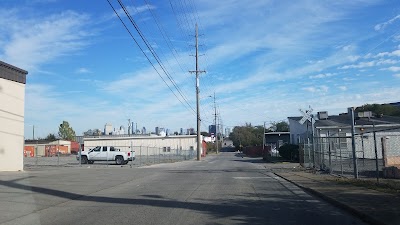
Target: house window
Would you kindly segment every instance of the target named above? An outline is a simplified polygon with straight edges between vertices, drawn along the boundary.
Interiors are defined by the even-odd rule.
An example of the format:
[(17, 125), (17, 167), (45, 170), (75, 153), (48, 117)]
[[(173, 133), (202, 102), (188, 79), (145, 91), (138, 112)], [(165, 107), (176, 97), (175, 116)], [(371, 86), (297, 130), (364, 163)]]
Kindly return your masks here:
[(171, 152), (171, 148), (169, 147), (167, 147), (167, 152)]
[(163, 152), (167, 152), (167, 148), (165, 147), (163, 147)]

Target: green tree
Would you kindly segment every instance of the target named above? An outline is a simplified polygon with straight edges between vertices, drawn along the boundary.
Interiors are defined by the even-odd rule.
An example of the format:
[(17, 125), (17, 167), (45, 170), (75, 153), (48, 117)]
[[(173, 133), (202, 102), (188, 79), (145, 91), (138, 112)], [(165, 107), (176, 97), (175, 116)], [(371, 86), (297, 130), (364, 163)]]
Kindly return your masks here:
[(72, 141), (73, 140), (75, 136), (75, 132), (72, 128), (67, 121), (63, 121), (61, 125), (60, 123), (59, 130), (58, 134), (60, 138), (64, 140), (68, 140)]
[(243, 126), (235, 126), (229, 136), (229, 137), (233, 142), (233, 143), (237, 149), (240, 149), (241, 145), (242, 147), (253, 146), (258, 146), (262, 145), (263, 141), (263, 137), (264, 127), (262, 126), (252, 126), (251, 123), (247, 123)]
[(400, 116), (400, 108), (392, 105), (384, 104), (366, 104), (364, 105), (356, 108), (356, 112), (370, 111), (374, 113), (376, 115), (398, 116)]
[(45, 140), (54, 141), (58, 139), (56, 137), (55, 134), (50, 133), (46, 136)]
[(290, 144), (285, 144), (279, 148), (279, 155), (283, 157), (282, 158), (289, 160), (298, 162), (299, 160), (299, 147), (298, 145)]
[(289, 130), (289, 124), (285, 121), (282, 121), (278, 122), (271, 122), (271, 127), (270, 125), (269, 130), (277, 132), (288, 132)]

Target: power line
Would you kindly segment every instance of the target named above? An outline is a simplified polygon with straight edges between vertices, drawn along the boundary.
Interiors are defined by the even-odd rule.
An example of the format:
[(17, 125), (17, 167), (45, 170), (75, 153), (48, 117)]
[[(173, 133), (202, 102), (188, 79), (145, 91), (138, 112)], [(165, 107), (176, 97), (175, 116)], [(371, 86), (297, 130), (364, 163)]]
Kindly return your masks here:
[[(165, 80), (161, 75), (149, 58), (140, 45), (129, 29), (124, 22), (114, 7), (110, 2), (110, 0), (107, 0), (107, 1), (121, 22), (132, 38), (141, 51), (145, 56), (148, 61), (152, 66), (159, 76), (169, 89), (182, 104), (186, 107), (187, 107), (180, 99), (175, 93)], [(195, 110), (188, 104), (192, 110), (193, 111)], [(124, 11), (126, 10), (125, 8)], [(121, 0), (117, 0), (119, 1)]]
[(195, 111), (194, 110), (190, 104), (188, 102), (186, 98), (181, 91), (179, 87), (174, 80), (166, 70), (165, 66), (163, 64), (157, 54), (147, 40), (132, 17), (129, 12), (124, 5), (121, 0), (117, 0), (127, 16), (128, 16), (128, 18), (140, 36), (147, 47), (150, 51), (157, 62), (167, 76), (168, 78), (175, 88), (179, 93), (183, 99), (193, 111)]

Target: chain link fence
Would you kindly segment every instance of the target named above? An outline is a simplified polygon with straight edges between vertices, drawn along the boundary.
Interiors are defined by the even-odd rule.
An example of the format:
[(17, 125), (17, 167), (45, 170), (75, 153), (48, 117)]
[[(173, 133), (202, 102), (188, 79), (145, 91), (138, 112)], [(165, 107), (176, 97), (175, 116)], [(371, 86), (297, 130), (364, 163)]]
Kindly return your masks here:
[(361, 177), (382, 177), (382, 172), (384, 168), (393, 165), (400, 165), (400, 134), (397, 132), (372, 132), (368, 133), (358, 134), (354, 136), (356, 158), (353, 157), (352, 138), (351, 136), (340, 135), (323, 137), (314, 137), (313, 143), (310, 138), (304, 140), (300, 145), (300, 162), (302, 166), (309, 168), (313, 168), (330, 173), (346, 176), (354, 176), (355, 172), (354, 169), (356, 164), (357, 170), (357, 175)]
[[(131, 150), (135, 152), (135, 156), (134, 160), (130, 161), (125, 165), (121, 165), (124, 167), (137, 167), (155, 164), (165, 163), (169, 163), (194, 159), (197, 155), (197, 151), (193, 149), (186, 149), (178, 148), (176, 149), (168, 147), (140, 146), (113, 146), (123, 152), (130, 152)], [(38, 154), (31, 154), (34, 156), (29, 156), (24, 157), (24, 168), (45, 167), (52, 167), (56, 166), (69, 167), (82, 166), (79, 160), (79, 155), (67, 154), (62, 154), (60, 151), (55, 154), (47, 156), (38, 156)], [(116, 162), (112, 160), (107, 160), (105, 161), (95, 161), (91, 166), (109, 166), (116, 165)], [(97, 146), (86, 146), (84, 151), (88, 151)]]

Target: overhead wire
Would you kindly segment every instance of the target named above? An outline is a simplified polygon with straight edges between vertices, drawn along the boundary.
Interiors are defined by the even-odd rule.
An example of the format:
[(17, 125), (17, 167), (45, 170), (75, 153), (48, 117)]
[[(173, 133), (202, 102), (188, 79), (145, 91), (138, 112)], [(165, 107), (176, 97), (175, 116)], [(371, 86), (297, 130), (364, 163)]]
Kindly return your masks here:
[[(123, 10), (127, 16), (129, 20), (136, 30), (144, 43), (151, 53), (167, 77), (173, 85), (180, 95), (187, 105), (191, 108), (194, 113), (197, 113), (194, 109), (189, 103), (187, 99), (183, 94), (179, 87), (171, 76), (166, 69), (164, 65), (159, 57), (153, 48), (149, 43), (134, 20), (125, 6), (121, 0), (117, 0)], [(179, 99), (175, 93), (173, 92), (175, 96)]]
[[(148, 61), (159, 76), (169, 89), (180, 102), (186, 107), (187, 107), (180, 99), (175, 93), (162, 76), (153, 63), (144, 51), (143, 49), (138, 42), (124, 22), (114, 7), (111, 3), (110, 0), (107, 0), (107, 1), (121, 22), (132, 38), (141, 51), (145, 56)], [(191, 109), (195, 112), (193, 109), (193, 108)], [(124, 12), (126, 10), (125, 8)], [(119, 1), (121, 0), (117, 0)]]

